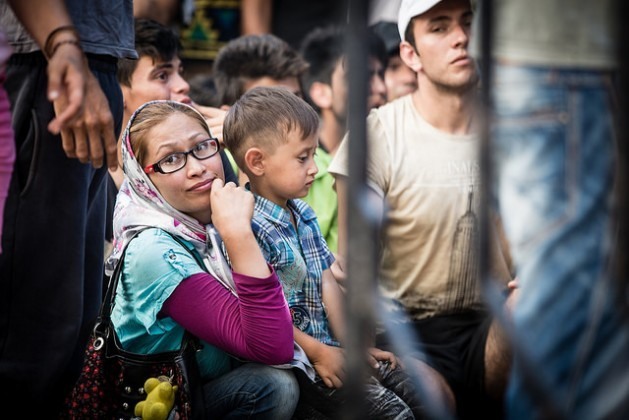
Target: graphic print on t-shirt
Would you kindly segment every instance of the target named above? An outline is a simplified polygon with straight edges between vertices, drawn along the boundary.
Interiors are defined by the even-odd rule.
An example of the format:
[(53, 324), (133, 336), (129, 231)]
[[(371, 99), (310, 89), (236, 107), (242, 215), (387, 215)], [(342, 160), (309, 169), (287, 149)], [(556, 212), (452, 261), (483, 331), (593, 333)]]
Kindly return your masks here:
[(458, 220), (453, 238), (448, 279), (448, 289), (446, 299), (446, 310), (455, 312), (469, 307), (478, 300), (479, 261), (478, 259), (479, 229), (477, 216), (473, 210), (473, 184), (468, 187), (468, 199), (467, 210)]

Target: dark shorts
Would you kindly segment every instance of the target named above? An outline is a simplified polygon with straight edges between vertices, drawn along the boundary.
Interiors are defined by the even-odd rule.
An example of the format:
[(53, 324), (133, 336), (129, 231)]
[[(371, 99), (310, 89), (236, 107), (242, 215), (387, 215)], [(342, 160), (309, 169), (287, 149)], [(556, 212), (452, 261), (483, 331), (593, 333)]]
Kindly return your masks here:
[[(425, 362), (441, 374), (445, 379), (453, 391), (457, 404), (457, 413), (460, 418), (492, 418), (496, 409), (486, 397), (484, 383), (485, 367), (484, 362), (486, 341), (493, 318), (486, 311), (470, 311), (462, 313), (436, 316), (411, 323), (414, 332), (410, 346), (417, 351), (410, 355)], [(377, 346), (387, 350), (394, 350), (385, 333), (377, 336)]]

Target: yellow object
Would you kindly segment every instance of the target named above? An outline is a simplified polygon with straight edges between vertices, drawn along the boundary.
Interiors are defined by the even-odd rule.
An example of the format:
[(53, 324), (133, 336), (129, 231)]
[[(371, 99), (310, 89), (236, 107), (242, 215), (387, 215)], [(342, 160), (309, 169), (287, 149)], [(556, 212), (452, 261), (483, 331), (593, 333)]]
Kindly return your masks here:
[(172, 386), (167, 377), (161, 376), (158, 378), (153, 377), (146, 380), (144, 386), (146, 394), (146, 399), (136, 404), (134, 412), (135, 416), (141, 417), (144, 420), (166, 420), (174, 405), (175, 395), (177, 390), (177, 386)]

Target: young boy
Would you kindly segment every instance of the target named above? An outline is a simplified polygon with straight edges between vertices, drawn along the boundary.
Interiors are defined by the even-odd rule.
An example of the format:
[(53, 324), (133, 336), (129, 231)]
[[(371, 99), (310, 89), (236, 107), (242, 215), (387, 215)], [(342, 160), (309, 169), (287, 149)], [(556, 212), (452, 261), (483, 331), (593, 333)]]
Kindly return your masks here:
[[(341, 345), (345, 335), (341, 291), (329, 269), (334, 258), (321, 234), (314, 212), (301, 198), (306, 196), (318, 170), (313, 160), (318, 144), (319, 118), (312, 107), (285, 88), (269, 87), (258, 87), (247, 92), (232, 106), (225, 119), (223, 139), (237, 163), (250, 179), (249, 187), (256, 200), (252, 224), (254, 233), (266, 259), (272, 265), (281, 281), (293, 318), (295, 340), (304, 349), (317, 373), (316, 382), (302, 381), (301, 415), (312, 417), (337, 417), (344, 399), (342, 390), (344, 357)], [(371, 418), (412, 418), (420, 413), (418, 401), (403, 371), (397, 366), (394, 354), (373, 348), (369, 352), (374, 369), (367, 386), (367, 410)]]

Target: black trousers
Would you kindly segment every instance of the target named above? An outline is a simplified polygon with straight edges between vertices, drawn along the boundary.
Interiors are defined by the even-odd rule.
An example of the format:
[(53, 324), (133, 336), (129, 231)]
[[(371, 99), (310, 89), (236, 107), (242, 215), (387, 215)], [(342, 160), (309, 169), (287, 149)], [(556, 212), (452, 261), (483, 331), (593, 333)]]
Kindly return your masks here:
[[(81, 364), (84, 346), (101, 302), (106, 194), (106, 167), (98, 169), (65, 156), (60, 138), (48, 132), (47, 125), (54, 115), (53, 107), (46, 97), (46, 61), (40, 53), (14, 54), (9, 63), (5, 85), (11, 102), (16, 144), (16, 163), (5, 208), (2, 243), (3, 252), (0, 256), (0, 394), (4, 402), (28, 401), (22, 412), (33, 418), (54, 418), (68, 389), (77, 377)], [(108, 56), (88, 56), (89, 65), (107, 96), (116, 122), (116, 135), (120, 132), (122, 117), (122, 95), (116, 79), (116, 60)]]

